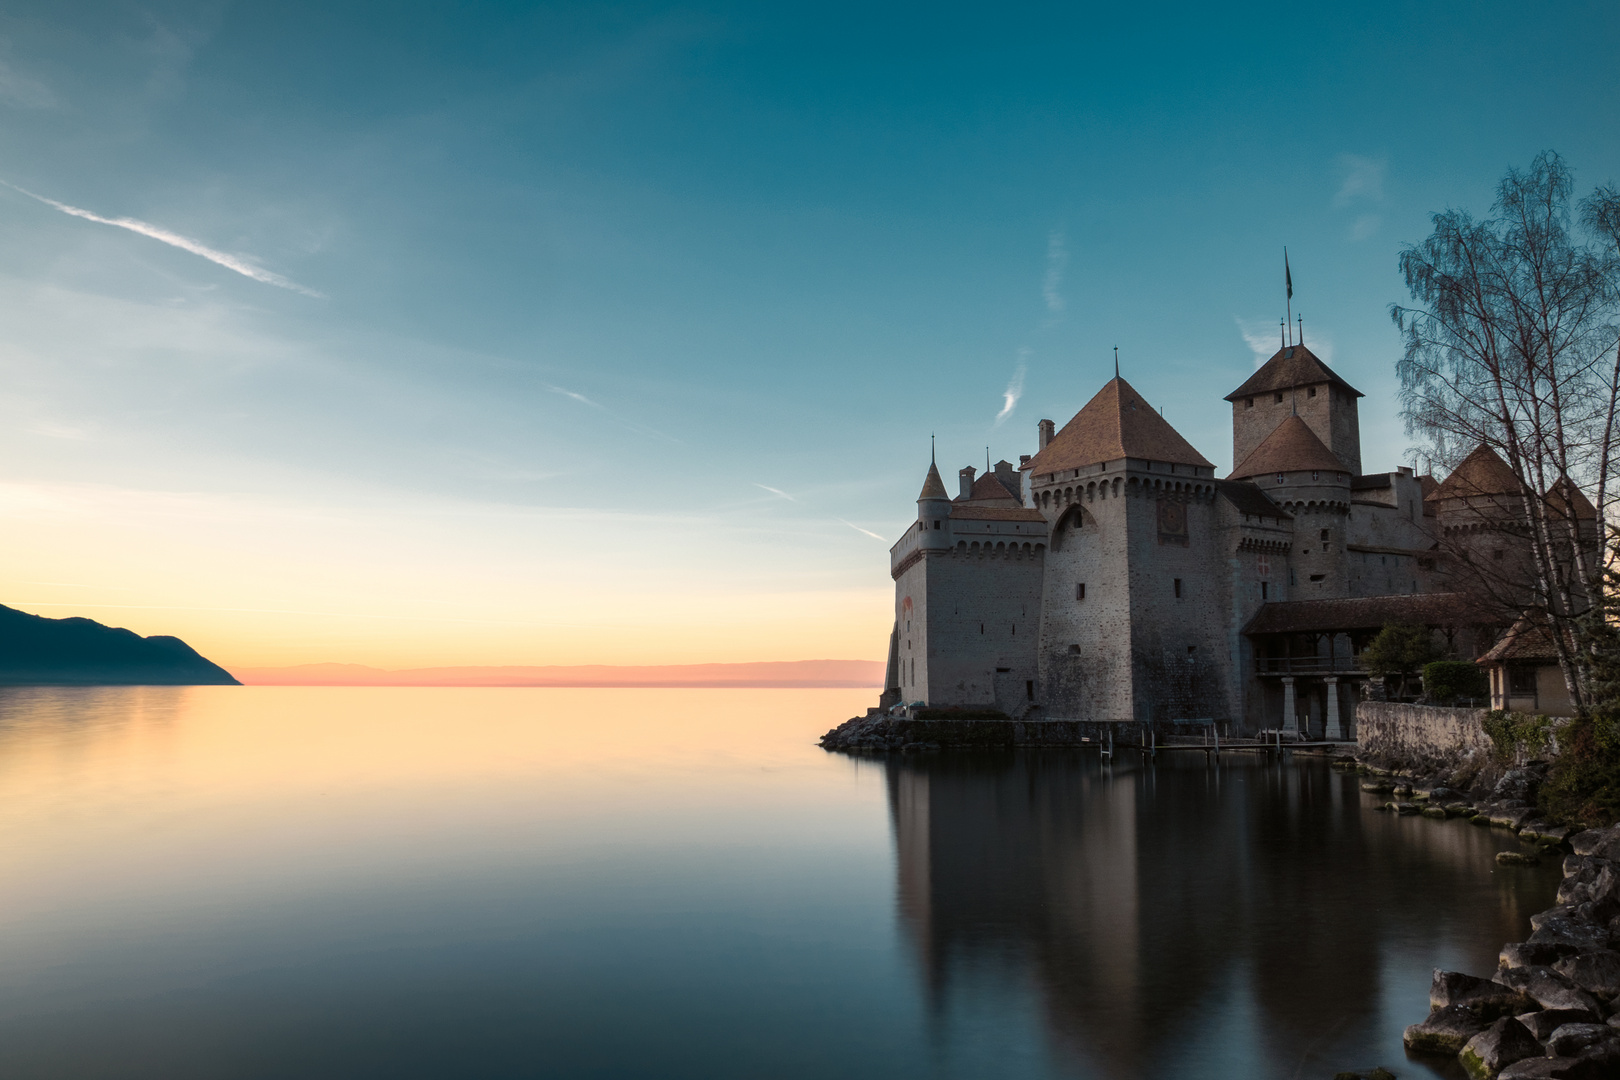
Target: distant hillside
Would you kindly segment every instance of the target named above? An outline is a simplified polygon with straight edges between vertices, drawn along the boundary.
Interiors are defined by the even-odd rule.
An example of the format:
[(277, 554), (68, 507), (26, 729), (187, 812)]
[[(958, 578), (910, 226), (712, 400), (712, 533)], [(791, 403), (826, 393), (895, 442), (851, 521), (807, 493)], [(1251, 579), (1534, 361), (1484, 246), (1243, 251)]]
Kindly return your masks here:
[(812, 660), (808, 661), (642, 666), (621, 665), (446, 667), (387, 670), (353, 664), (315, 664), (281, 668), (239, 669), (237, 675), (248, 685), (474, 686), (639, 687), (877, 688), (882, 686), (885, 665), (881, 662), (856, 660)]
[(187, 685), (238, 684), (230, 673), (204, 658), (179, 638), (168, 636), (142, 637), (126, 629), (109, 627), (86, 618), (50, 619), (0, 605), (0, 685)]

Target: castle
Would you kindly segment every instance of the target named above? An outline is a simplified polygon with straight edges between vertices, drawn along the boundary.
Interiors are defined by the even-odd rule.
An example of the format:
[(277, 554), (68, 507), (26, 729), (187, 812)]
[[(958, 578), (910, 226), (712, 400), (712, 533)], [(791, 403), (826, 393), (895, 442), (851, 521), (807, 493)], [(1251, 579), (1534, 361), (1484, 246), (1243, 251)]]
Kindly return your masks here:
[(1234, 471), (1225, 478), (1130, 383), (1116, 374), (1061, 430), (1041, 419), (1036, 452), (983, 474), (964, 467), (954, 499), (932, 462), (917, 501), (917, 521), (890, 550), (896, 607), (884, 701), (1000, 710), (1015, 718), (1213, 724), (1234, 735), (1278, 728), (1331, 739), (1349, 738), (1353, 697), (1366, 677), (1356, 654), (1388, 622), (1434, 627), (1465, 657), (1482, 652), (1501, 628), (1484, 626), (1450, 578), (1438, 536), (1478, 525), (1479, 503), (1519, 489), (1505, 463), (1482, 447), (1441, 484), (1406, 467), (1371, 475), (1362, 471), (1357, 391), (1302, 344), (1285, 345), (1231, 394)]

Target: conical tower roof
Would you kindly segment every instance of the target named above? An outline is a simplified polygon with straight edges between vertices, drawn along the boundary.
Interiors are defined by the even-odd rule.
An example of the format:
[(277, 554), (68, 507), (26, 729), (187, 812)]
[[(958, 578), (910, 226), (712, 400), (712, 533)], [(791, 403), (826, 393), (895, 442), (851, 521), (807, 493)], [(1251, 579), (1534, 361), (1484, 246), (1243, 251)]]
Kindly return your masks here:
[(1233, 471), (1228, 478), (1235, 480), (1279, 473), (1312, 470), (1346, 472), (1346, 467), (1299, 416), (1291, 415), (1283, 420)]
[(1107, 383), (1026, 466), (1037, 476), (1123, 458), (1132, 458), (1205, 467), (1213, 465), (1186, 441), (1127, 381), (1117, 376)]
[(936, 464), (931, 462), (922, 490), (918, 497), (918, 501), (931, 500), (942, 500), (949, 501), (950, 497), (943, 483)]
[(1438, 501), (1446, 499), (1501, 495), (1520, 495), (1522, 490), (1517, 478), (1505, 461), (1486, 444), (1480, 443), (1446, 478), (1426, 499)]
[(1283, 346), (1245, 382), (1224, 399), (1230, 401), (1250, 396), (1305, 386), (1330, 383), (1359, 398), (1365, 396), (1335, 373), (1318, 357), (1302, 344)]

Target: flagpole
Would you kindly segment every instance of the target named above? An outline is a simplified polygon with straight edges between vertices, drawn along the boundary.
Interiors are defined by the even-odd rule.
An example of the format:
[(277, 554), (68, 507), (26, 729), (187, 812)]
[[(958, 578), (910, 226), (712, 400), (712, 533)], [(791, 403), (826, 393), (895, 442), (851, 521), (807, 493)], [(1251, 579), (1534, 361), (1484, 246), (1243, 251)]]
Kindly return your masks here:
[(1287, 321), (1291, 337), (1292, 326), (1291, 299), (1292, 294), (1291, 273), (1288, 264), (1287, 252), (1285, 246), (1285, 284), (1287, 317)]

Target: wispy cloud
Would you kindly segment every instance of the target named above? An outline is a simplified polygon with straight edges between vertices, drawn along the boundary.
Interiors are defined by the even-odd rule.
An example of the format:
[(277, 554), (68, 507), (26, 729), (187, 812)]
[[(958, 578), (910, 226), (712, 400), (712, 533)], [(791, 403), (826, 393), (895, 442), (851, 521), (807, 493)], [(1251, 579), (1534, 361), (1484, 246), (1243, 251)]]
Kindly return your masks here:
[[(1282, 330), (1280, 325), (1257, 320), (1248, 320), (1234, 315), (1234, 320), (1244, 340), (1254, 355), (1254, 364), (1257, 368), (1274, 355), (1282, 345)], [(1306, 324), (1310, 350), (1325, 362), (1331, 364), (1334, 350), (1331, 338)]]
[(546, 391), (570, 398), (593, 408), (603, 409), (603, 406), (581, 393), (557, 386), (547, 384)]
[(1349, 238), (1353, 241), (1362, 241), (1374, 235), (1381, 225), (1381, 216), (1376, 214), (1365, 214), (1358, 217), (1351, 225), (1349, 231)]
[(17, 108), (34, 109), (52, 108), (58, 103), (56, 96), (46, 85), (17, 71), (8, 64), (0, 61), (0, 101)]
[(754, 482), (753, 485), (772, 494), (773, 495), (788, 501), (797, 502), (798, 500), (784, 491), (770, 486)]
[(855, 524), (839, 517), (839, 521), (854, 530), (876, 540), (884, 541), (885, 537)]
[(1013, 412), (1024, 391), (1024, 383), (1027, 367), (1028, 348), (1019, 349), (1020, 361), (1004, 393), (1004, 403), (994, 420), (994, 426), (999, 427)]
[(97, 223), (125, 229), (199, 256), (251, 279), (316, 298), (323, 298), (323, 294), (261, 267), (250, 257), (221, 252), (192, 239), (154, 225), (129, 217), (110, 218), (48, 198), (1, 180), (6, 187), (66, 214)]
[(1336, 161), (1344, 175), (1341, 185), (1333, 201), (1336, 207), (1345, 207), (1359, 201), (1381, 202), (1384, 194), (1384, 181), (1387, 170), (1387, 159), (1382, 157), (1374, 158), (1351, 154), (1340, 154)]
[(1048, 237), (1046, 268), (1042, 286), (1042, 295), (1048, 310), (1054, 315), (1060, 315), (1064, 310), (1065, 302), (1061, 292), (1063, 277), (1069, 258), (1064, 234), (1060, 231), (1052, 231)]

